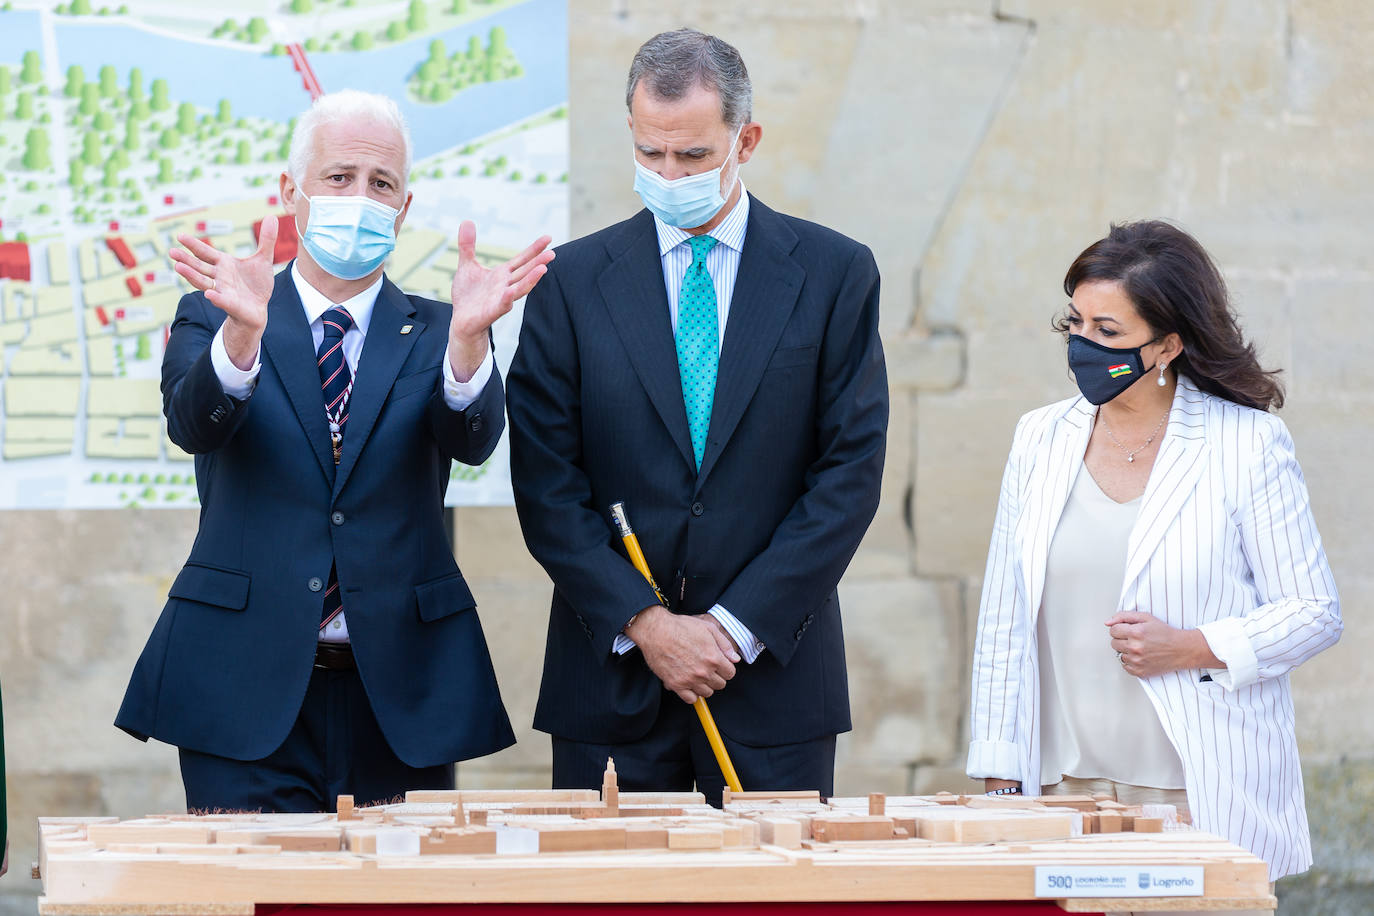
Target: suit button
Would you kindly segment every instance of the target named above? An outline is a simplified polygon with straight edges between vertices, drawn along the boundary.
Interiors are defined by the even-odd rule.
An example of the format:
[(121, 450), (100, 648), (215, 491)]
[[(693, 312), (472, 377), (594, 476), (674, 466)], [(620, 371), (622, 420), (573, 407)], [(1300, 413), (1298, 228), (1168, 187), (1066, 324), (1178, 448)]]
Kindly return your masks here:
[(804, 620), (804, 625), (809, 626), (810, 623), (814, 621), (814, 614), (808, 614)]
[(331, 521), (333, 525), (340, 526), (344, 524), (345, 520), (345, 515), (340, 511), (334, 511), (331, 516)]
[(690, 511), (694, 517), (700, 517), (704, 514), (705, 510), (704, 504), (698, 501), (691, 504)]
[(308, 580), (307, 585), (308, 589), (313, 592), (318, 592), (322, 590), (323, 586), (323, 581), (318, 577), (312, 577)]
[(794, 632), (794, 639), (799, 642), (803, 635), (804, 628), (800, 627)]
[(476, 433), (482, 431), (484, 424), (484, 420), (480, 413), (476, 413), (469, 418), (469, 427), (472, 432)]

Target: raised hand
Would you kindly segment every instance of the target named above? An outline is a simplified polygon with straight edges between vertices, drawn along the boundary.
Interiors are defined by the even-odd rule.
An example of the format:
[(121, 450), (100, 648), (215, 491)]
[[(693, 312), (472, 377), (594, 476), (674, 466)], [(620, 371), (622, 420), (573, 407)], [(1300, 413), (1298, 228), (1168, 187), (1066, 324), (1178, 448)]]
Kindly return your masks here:
[(185, 248), (172, 250), (173, 269), (196, 289), (202, 291), (209, 302), (226, 313), (224, 340), (230, 360), (241, 369), (249, 369), (255, 361), (261, 337), (267, 321), (268, 304), (274, 288), (273, 259), (278, 228), (277, 217), (267, 217), (262, 223), (257, 251), (246, 258), (235, 258), (190, 235), (180, 234), (177, 239)]
[(458, 237), (459, 263), (452, 282), (453, 313), (450, 328), (450, 349), (455, 377), (460, 381), (467, 381), (476, 371), (486, 354), (488, 329), (496, 320), (510, 311), (514, 302), (527, 294), (547, 271), (547, 265), (555, 256), (548, 248), (552, 238), (543, 235), (514, 258), (493, 267), (485, 267), (478, 263), (475, 252), (476, 230), (473, 221), (464, 220), (460, 225)]

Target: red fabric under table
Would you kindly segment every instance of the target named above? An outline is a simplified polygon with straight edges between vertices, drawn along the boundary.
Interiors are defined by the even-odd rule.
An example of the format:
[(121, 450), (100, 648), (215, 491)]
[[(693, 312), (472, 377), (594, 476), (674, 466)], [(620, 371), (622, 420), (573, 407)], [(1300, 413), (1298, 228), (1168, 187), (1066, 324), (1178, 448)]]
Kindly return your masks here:
[(364, 916), (371, 911), (383, 911), (389, 916), (1001, 916), (1033, 916), (1065, 913), (1054, 901), (1045, 900), (977, 902), (954, 901), (823, 903), (676, 903), (589, 904), (585, 903), (555, 904), (447, 904), (257, 905), (256, 916)]

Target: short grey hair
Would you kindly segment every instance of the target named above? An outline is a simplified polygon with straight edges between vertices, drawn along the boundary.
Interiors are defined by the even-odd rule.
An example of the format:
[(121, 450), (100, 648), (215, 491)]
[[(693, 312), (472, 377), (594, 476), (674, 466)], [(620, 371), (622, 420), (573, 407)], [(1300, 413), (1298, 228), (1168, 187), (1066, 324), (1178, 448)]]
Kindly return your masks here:
[(401, 137), (404, 151), (404, 173), (400, 176), (403, 184), (408, 180), (412, 162), (411, 138), (408, 126), (395, 101), (383, 95), (351, 89), (344, 89), (320, 96), (297, 121), (292, 135), (287, 169), (292, 181), (299, 186), (304, 178), (315, 150), (315, 134), (321, 125), (342, 121), (381, 124), (395, 128)]
[(722, 119), (731, 128), (738, 128), (752, 119), (752, 84), (747, 70), (738, 49), (719, 38), (688, 27), (661, 33), (646, 41), (635, 54), (629, 73), (626, 92), (626, 104), (629, 109), (637, 87), (642, 81), (647, 90), (659, 99), (674, 101), (683, 97), (693, 88), (699, 85), (720, 95)]

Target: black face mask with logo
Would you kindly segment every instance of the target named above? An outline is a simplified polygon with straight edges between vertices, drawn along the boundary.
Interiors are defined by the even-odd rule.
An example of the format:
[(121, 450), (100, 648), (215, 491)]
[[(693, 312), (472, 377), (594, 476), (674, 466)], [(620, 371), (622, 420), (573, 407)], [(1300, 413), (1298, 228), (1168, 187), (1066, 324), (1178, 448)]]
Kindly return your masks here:
[(1068, 349), (1068, 363), (1083, 397), (1094, 405), (1100, 405), (1112, 400), (1141, 378), (1147, 370), (1143, 366), (1142, 347), (1117, 349), (1100, 345), (1078, 334), (1069, 336)]

